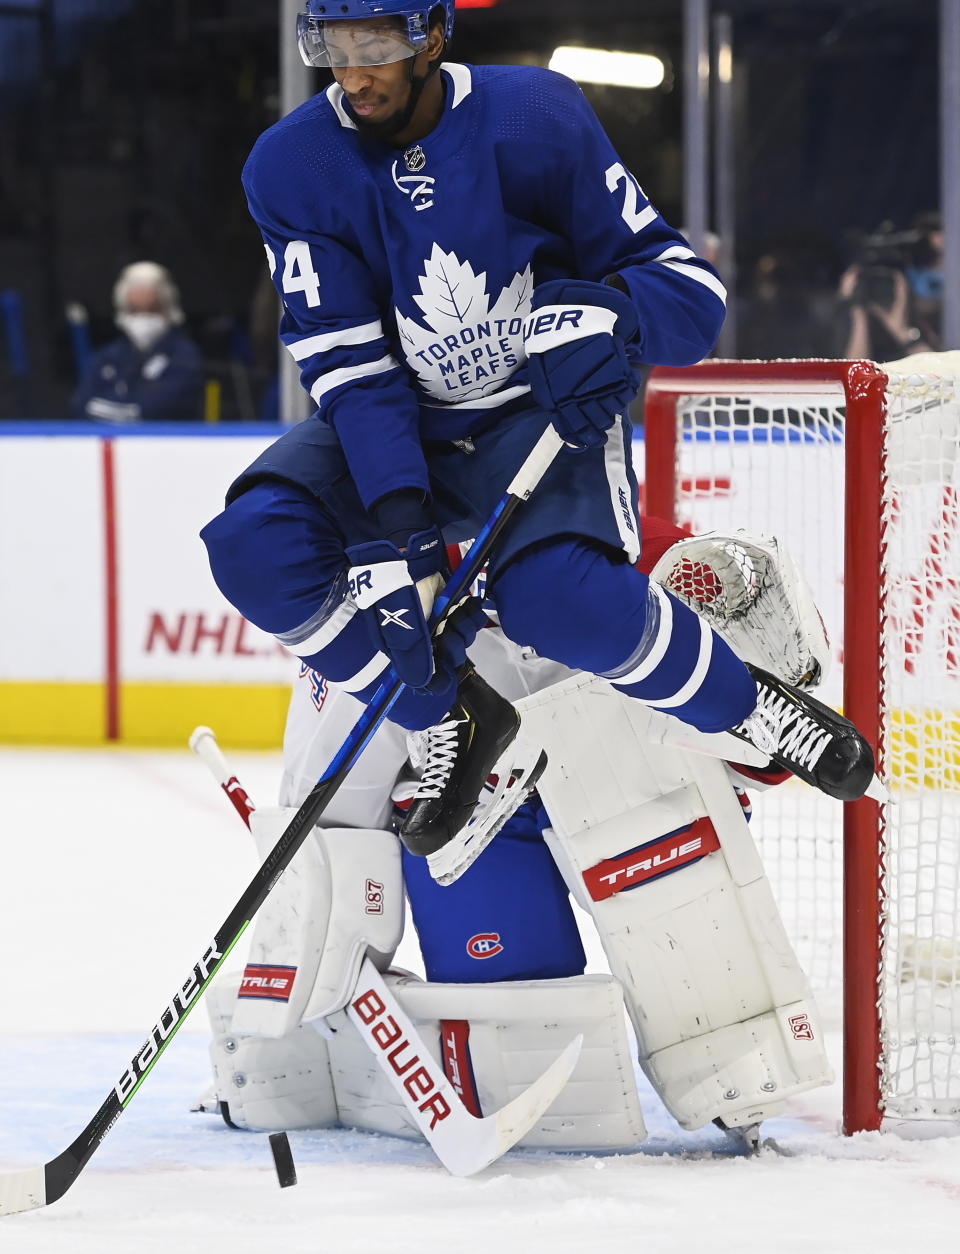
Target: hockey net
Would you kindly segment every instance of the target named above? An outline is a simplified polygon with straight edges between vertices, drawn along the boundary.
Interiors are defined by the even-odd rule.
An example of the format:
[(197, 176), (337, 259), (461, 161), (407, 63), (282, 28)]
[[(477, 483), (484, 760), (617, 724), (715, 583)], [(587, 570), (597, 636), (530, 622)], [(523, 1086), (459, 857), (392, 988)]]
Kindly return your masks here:
[(851, 1132), (917, 1120), (960, 1124), (960, 487), (960, 353), (918, 356), (890, 365), (837, 361), (707, 362), (687, 370), (654, 370), (645, 398), (646, 450), (644, 509), (697, 531), (742, 529), (774, 535), (787, 547), (811, 585), (833, 645), (833, 666), (816, 695), (848, 713), (878, 749), (878, 767), (893, 796), (886, 807), (867, 800), (843, 807), (795, 781), (764, 794), (756, 806), (755, 831), (788, 930), (821, 1001), (844, 1006), (844, 1130)]

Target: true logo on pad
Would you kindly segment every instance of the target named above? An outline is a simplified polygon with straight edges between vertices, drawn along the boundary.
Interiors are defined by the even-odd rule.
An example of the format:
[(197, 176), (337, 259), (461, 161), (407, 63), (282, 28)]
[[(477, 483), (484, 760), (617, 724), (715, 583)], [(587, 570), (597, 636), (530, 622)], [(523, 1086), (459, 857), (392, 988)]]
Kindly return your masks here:
[(711, 821), (705, 817), (616, 857), (601, 862), (583, 872), (584, 882), (593, 900), (600, 901), (674, 871), (720, 848), (719, 839)]
[(246, 966), (238, 994), (238, 998), (288, 1002), (290, 997), (297, 970), (295, 966), (274, 966), (250, 963)]

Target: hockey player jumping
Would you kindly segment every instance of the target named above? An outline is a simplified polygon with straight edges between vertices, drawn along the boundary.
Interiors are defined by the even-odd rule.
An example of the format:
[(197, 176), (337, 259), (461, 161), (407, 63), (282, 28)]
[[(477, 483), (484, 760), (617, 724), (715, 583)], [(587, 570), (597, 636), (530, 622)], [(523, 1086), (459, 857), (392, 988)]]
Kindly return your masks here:
[(400, 835), (444, 880), (462, 872), (483, 843), (459, 850), (480, 783), (495, 770), (511, 806), (518, 803), (543, 767), (541, 749), (518, 733), (517, 713), (463, 662), (478, 620), (465, 616), (433, 646), (426, 623), (444, 573), (444, 544), (475, 536), (525, 456), (550, 423), (567, 444), (499, 542), (490, 564), (488, 589), (507, 637), (571, 668), (602, 677), (625, 695), (707, 733), (734, 730), (810, 783), (843, 800), (862, 796), (874, 773), (871, 750), (851, 724), (763, 672), (750, 670), (702, 618), (635, 568), (641, 545), (628, 413), (642, 365), (694, 363), (709, 353), (722, 323), (726, 293), (717, 275), (660, 216), (614, 150), (578, 87), (564, 76), (525, 66), (475, 66), (443, 62), (455, 20), (452, 0), (427, 9), (407, 0), (342, 0), (332, 21), (328, 5), (310, 0), (299, 22), (300, 49), (309, 65), (331, 67), (335, 82), (262, 135), (244, 168), (244, 184), (284, 309), (280, 334), (318, 411), (267, 449), (229, 488), (226, 509), (203, 529), (215, 581), (232, 604), (323, 675), (368, 701), (390, 665), (407, 686), (389, 717), (406, 729), (428, 729), (427, 770)]

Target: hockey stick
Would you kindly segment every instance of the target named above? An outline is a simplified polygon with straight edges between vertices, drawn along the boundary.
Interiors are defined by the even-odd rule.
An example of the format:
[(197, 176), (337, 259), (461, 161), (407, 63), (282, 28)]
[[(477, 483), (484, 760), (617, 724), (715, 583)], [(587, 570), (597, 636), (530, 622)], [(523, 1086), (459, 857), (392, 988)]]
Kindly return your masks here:
[[(342, 746), (202, 954), (92, 1119), (67, 1149), (42, 1166), (0, 1175), (0, 1216), (43, 1207), (59, 1199), (69, 1189), (155, 1065), (212, 978), (245, 931), (254, 916), (400, 694), (402, 686), (391, 670)], [(435, 630), (478, 576), (497, 538), (519, 504), (527, 500), (563, 445), (553, 427), (548, 427), (535, 445), (434, 606), (430, 624)]]
[[(452, 1175), (473, 1175), (504, 1154), (535, 1124), (568, 1081), (580, 1052), (583, 1034), (576, 1036), (543, 1074), (520, 1095), (489, 1116), (478, 1118), (466, 1110), (440, 1065), (431, 1056), (414, 1025), (373, 963), (365, 956), (345, 1009), (349, 1018), (435, 1154)], [(210, 770), (248, 828), (254, 807), (245, 790), (231, 771), (210, 727), (196, 727), (190, 738), (190, 747)]]

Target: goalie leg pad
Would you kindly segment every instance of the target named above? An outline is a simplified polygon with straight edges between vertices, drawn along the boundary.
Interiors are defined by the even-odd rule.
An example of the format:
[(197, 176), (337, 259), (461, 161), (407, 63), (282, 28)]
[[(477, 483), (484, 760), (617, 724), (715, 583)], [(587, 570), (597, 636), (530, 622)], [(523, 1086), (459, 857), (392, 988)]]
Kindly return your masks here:
[(639, 1043), (641, 1062), (665, 1104), (684, 1127), (696, 1128), (719, 1116), (731, 1127), (777, 1114), (785, 1098), (833, 1079), (809, 986), (791, 948), (740, 805), (721, 761), (648, 742), (646, 712), (595, 681), (582, 686), (561, 685), (522, 704), (523, 715), (550, 758), (539, 789), (553, 826), (544, 834), (576, 899), (594, 918), (614, 976), (620, 980)]
[(337, 1123), (337, 1110), (326, 1042), (310, 1025), (294, 1028), (278, 1039), (237, 1035), (232, 1028), (233, 1011), (242, 976), (238, 971), (220, 978), (208, 992), (206, 1000), (213, 1033), (210, 1049), (216, 1098), (225, 1117), (236, 1127), (253, 1131), (272, 1131), (327, 1127)]
[[(382, 968), (389, 965), (402, 934), (404, 908), (399, 843), (393, 833), (372, 830), (316, 828), (283, 874), (257, 916), (247, 964), (233, 1017), (232, 1032), (242, 1035), (282, 1036), (304, 1020), (323, 1017), (343, 1007), (355, 982), (365, 952)], [(259, 808), (251, 815), (251, 828), (261, 857), (266, 856), (296, 812), (293, 808)]]
[[(300, 676), (294, 685), (286, 721), (283, 752), (284, 769), (279, 798), (281, 805), (300, 806), (322, 776), (339, 746), (344, 742), (363, 712), (364, 705), (342, 687), (303, 665)], [(384, 830), (392, 825), (393, 811), (390, 789), (407, 756), (406, 733), (395, 724), (385, 721), (377, 731), (324, 812), (323, 821), (326, 826)]]
[[(474, 985), (426, 983), (412, 976), (391, 974), (386, 979), (436, 1061), (442, 1061), (446, 1073), (468, 1110), (479, 1116), (491, 1114), (536, 1079), (543, 1068), (578, 1032), (584, 1035), (583, 1048), (572, 1077), (538, 1124), (519, 1142), (520, 1146), (571, 1150), (624, 1149), (638, 1145), (645, 1136), (620, 986), (608, 976), (584, 976), (548, 981), (517, 981)], [(343, 1014), (334, 1018), (337, 1034), (329, 1043), (333, 1081), (342, 1123), (376, 1132), (419, 1137), (399, 1099)]]

